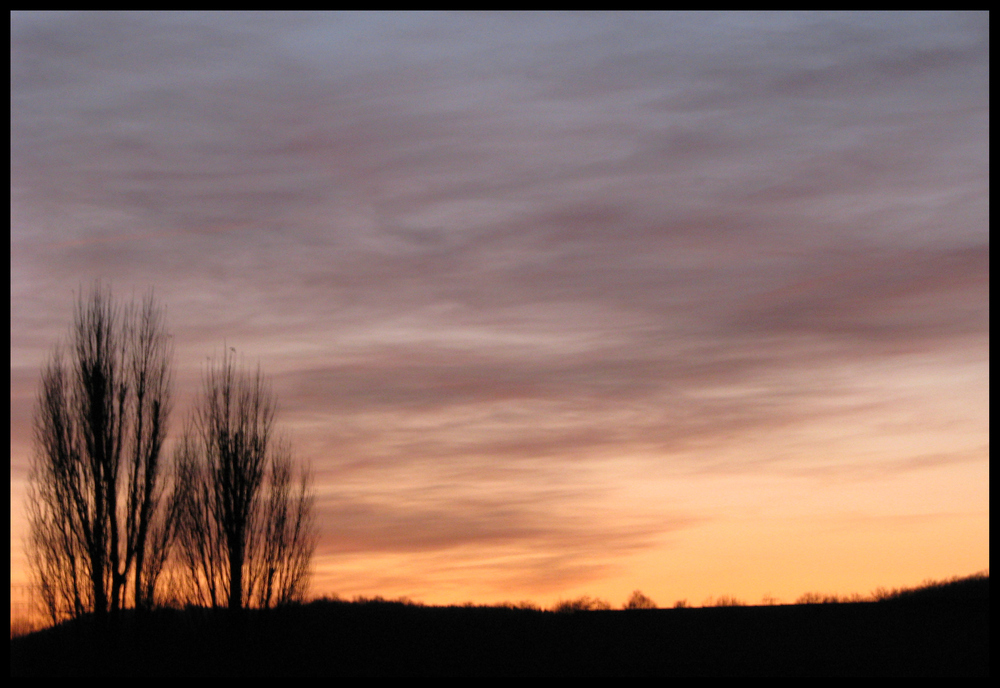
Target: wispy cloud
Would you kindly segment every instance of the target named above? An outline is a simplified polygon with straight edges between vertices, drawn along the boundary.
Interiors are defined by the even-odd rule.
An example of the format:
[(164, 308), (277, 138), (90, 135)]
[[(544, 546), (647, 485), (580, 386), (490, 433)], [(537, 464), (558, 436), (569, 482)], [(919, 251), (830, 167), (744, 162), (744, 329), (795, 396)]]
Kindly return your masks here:
[[(426, 553), (474, 546), (523, 548), (541, 563), (516, 575), (579, 581), (611, 570), (580, 557), (579, 540), (616, 542), (610, 553), (661, 547), (655, 533), (714, 517), (696, 504), (651, 526), (596, 515), (577, 461), (640, 456), (691, 474), (848, 474), (861, 464), (906, 472), (933, 465), (986, 460), (988, 376), (989, 13), (614, 13), (610, 14), (28, 13), (11, 15), (12, 476), (23, 476), (30, 444), (30, 407), (39, 363), (70, 322), (72, 291), (102, 277), (123, 294), (152, 285), (169, 310), (181, 380), (197, 386), (199, 365), (225, 340), (272, 376), (298, 450), (327, 481), (347, 477), (368, 487), (350, 496), (332, 491), (324, 504), (326, 553)], [(429, 487), (464, 473), (482, 480), (507, 463), (522, 467), (525, 481), (562, 474), (565, 493), (526, 490), (525, 501), (462, 499), (474, 478), (411, 506), (377, 495), (382, 480)], [(780, 443), (809, 441), (810, 460)], [(867, 439), (883, 447), (868, 455), (857, 448)]]

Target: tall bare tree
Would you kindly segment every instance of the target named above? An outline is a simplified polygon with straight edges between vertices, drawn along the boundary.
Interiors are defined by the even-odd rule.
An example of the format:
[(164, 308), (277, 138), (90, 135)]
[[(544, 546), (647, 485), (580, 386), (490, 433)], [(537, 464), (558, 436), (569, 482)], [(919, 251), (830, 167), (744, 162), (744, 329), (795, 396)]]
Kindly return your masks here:
[(179, 515), (178, 530), (179, 557), (191, 602), (236, 610), (249, 606), (266, 607), (303, 596), (308, 580), (309, 564), (315, 545), (308, 474), (302, 472), (293, 490), (293, 469), (290, 448), (275, 435), (276, 398), (258, 368), (253, 374), (237, 368), (233, 357), (227, 349), (220, 363), (211, 363), (204, 377), (203, 392), (176, 455), (176, 510)]
[(54, 622), (92, 610), (99, 616), (116, 612), (127, 604), (128, 582), (133, 581), (132, 601), (137, 607), (150, 604), (160, 569), (148, 564), (161, 560), (173, 529), (161, 507), (160, 457), (170, 410), (170, 368), (172, 349), (164, 328), (164, 314), (150, 294), (138, 305), (115, 306), (109, 291), (97, 285), (76, 303), (67, 354), (58, 346), (42, 372), (41, 388), (34, 416), (34, 450), (29, 478), (28, 505), (29, 534), (26, 543), (31, 574), (45, 610)]

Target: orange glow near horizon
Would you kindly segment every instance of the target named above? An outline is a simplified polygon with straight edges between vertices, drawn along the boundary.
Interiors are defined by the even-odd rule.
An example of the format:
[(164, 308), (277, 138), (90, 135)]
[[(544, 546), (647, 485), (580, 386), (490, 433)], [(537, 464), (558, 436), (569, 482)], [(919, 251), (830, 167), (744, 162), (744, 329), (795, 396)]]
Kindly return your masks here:
[[(690, 606), (704, 606), (725, 595), (753, 605), (767, 598), (791, 604), (807, 591), (839, 595), (868, 594), (877, 588), (913, 587), (929, 579), (940, 580), (988, 569), (988, 520), (967, 510), (968, 503), (988, 501), (988, 462), (966, 464), (962, 472), (941, 467), (900, 479), (895, 476), (868, 476), (845, 490), (843, 485), (818, 485), (815, 476), (762, 478), (705, 476), (675, 477), (658, 485), (640, 475), (641, 460), (631, 478), (615, 486), (620, 494), (590, 507), (617, 518), (602, 524), (623, 533), (652, 529), (649, 522), (663, 518), (662, 534), (633, 553), (604, 553), (596, 546), (590, 558), (566, 568), (553, 561), (533, 569), (532, 564), (550, 557), (545, 551), (517, 545), (474, 545), (407, 553), (323, 553), (323, 543), (314, 561), (310, 597), (365, 597), (404, 598), (431, 605), (512, 603), (528, 601), (548, 609), (560, 600), (590, 595), (620, 606), (636, 588), (665, 608), (682, 599)], [(695, 503), (716, 516), (699, 521), (685, 521), (684, 513)], [(899, 514), (908, 502), (917, 507), (935, 504), (934, 513)], [(12, 591), (12, 617), (27, 615)], [(12, 590), (20, 585), (12, 556)], [(962, 491), (965, 485), (980, 485), (980, 495)], [(21, 527), (12, 508), (12, 534)]]

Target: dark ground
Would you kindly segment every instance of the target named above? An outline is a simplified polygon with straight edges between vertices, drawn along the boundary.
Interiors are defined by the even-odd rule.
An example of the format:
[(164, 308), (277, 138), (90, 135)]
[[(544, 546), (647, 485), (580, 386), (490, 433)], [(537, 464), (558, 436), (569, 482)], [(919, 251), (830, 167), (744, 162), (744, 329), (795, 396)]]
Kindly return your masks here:
[(130, 613), (108, 637), (96, 632), (90, 619), (11, 640), (11, 675), (495, 675), (824, 676), (987, 676), (989, 672), (989, 604), (987, 579), (980, 589), (965, 589), (961, 594), (912, 596), (880, 602), (752, 607), (729, 607), (559, 613), (511, 608), (423, 607), (391, 602), (352, 603), (323, 601), (266, 612), (246, 612), (242, 619), (198, 609), (157, 611), (144, 618)]

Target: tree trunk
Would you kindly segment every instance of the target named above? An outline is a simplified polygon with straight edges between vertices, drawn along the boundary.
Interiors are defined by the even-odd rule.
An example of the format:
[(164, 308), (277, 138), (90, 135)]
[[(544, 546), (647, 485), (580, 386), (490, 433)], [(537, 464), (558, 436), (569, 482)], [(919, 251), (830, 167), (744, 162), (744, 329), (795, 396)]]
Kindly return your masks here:
[(230, 584), (229, 607), (230, 611), (237, 611), (241, 609), (242, 576), (243, 553), (242, 548), (238, 544), (231, 553), (230, 562)]

